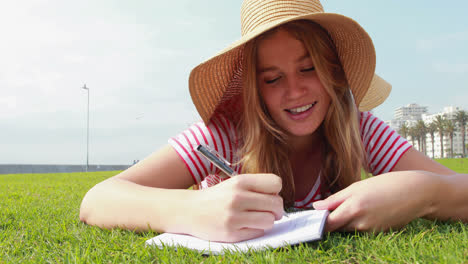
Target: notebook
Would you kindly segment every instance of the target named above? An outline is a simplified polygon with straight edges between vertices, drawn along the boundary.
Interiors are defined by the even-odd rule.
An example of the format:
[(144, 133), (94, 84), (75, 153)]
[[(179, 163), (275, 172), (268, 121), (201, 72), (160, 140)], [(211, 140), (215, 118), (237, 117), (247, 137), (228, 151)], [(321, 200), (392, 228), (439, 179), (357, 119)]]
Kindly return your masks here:
[(183, 247), (195, 250), (207, 255), (210, 254), (217, 255), (224, 254), (225, 251), (238, 252), (245, 252), (251, 250), (261, 250), (280, 247), (318, 240), (322, 239), (323, 232), (327, 216), (329, 212), (326, 210), (309, 210), (291, 213), (287, 213), (288, 217), (282, 217), (282, 219), (275, 221), (273, 228), (265, 232), (263, 236), (249, 240), (233, 243), (212, 242), (187, 235), (169, 233), (165, 233), (154, 237), (146, 241), (147, 245), (156, 246), (163, 249), (164, 246)]

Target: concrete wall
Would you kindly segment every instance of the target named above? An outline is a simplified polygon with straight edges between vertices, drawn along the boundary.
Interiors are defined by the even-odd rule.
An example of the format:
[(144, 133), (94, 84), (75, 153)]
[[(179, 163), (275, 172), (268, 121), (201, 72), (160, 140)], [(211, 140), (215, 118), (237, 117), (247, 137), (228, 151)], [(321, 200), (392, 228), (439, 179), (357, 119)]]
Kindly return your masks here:
[[(0, 164), (0, 174), (18, 174), (41, 173), (59, 173), (82, 172), (86, 172), (86, 165), (47, 165), (25, 164)], [(89, 172), (98, 171), (109, 171), (124, 170), (130, 167), (132, 165), (89, 165), (88, 170)]]

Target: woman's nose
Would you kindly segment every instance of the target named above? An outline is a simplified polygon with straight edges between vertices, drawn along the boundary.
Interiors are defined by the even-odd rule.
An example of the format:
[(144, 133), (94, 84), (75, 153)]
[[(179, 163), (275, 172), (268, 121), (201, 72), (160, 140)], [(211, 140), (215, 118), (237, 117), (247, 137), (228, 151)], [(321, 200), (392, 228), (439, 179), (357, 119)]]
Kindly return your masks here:
[(300, 78), (294, 77), (290, 78), (288, 78), (287, 87), (287, 96), (290, 98), (298, 98), (302, 96), (306, 93), (306, 88), (303, 82), (301, 82)]

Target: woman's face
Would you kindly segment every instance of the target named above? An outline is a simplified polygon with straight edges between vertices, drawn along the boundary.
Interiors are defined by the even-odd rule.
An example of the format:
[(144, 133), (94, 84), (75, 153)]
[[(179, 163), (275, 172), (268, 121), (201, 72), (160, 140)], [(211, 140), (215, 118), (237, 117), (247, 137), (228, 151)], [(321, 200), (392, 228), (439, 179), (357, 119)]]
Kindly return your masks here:
[(257, 52), (257, 83), (264, 101), (270, 114), (275, 122), (282, 128), (294, 136), (305, 136), (313, 134), (323, 121), (330, 105), (330, 98), (319, 79), (311, 59), (302, 42), (298, 40), (284, 30), (281, 29), (271, 35), (259, 41)]

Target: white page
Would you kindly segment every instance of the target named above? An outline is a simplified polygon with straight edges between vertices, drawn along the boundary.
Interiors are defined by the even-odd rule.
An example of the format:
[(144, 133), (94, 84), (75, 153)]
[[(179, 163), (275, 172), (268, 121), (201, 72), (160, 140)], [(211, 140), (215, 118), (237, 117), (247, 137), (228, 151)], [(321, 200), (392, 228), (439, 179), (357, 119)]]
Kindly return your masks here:
[(328, 213), (328, 210), (307, 210), (288, 214), (289, 217), (284, 217), (280, 220), (276, 221), (272, 229), (265, 232), (264, 236), (236, 243), (230, 243), (212, 242), (200, 239), (189, 235), (185, 235), (168, 233), (164, 233), (146, 241), (147, 245), (153, 245), (162, 248), (163, 244), (167, 246), (180, 246), (196, 250), (208, 254), (222, 254), (224, 250), (237, 251), (248, 251), (249, 249), (258, 250), (265, 249), (269, 247), (275, 248), (284, 246), (289, 244), (293, 245), (299, 243), (321, 239), (323, 230)]

